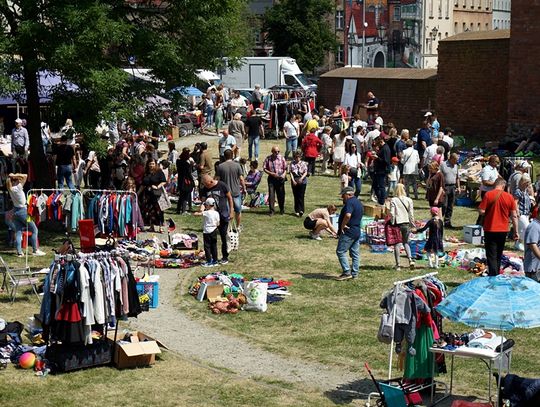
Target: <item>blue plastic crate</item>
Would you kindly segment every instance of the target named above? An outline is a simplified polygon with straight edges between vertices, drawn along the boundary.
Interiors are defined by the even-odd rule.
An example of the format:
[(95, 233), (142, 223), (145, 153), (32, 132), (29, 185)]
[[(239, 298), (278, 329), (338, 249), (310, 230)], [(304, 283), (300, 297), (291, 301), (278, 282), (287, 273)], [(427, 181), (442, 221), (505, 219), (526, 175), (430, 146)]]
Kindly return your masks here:
[(158, 308), (159, 292), (159, 282), (137, 282), (136, 285), (137, 291), (139, 295), (148, 294), (150, 301), (149, 308)]

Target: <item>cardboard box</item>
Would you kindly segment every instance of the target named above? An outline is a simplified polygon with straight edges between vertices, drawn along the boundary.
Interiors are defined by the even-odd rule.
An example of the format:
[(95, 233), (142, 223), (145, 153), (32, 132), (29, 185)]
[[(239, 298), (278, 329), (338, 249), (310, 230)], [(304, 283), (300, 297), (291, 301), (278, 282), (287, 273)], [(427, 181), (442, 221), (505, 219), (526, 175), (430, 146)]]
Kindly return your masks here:
[(479, 245), (483, 244), (484, 240), (484, 232), (482, 226), (478, 225), (465, 225), (463, 228), (464, 241), (472, 244)]
[(155, 363), (155, 355), (161, 353), (159, 346), (157, 341), (143, 333), (138, 331), (133, 331), (129, 339), (129, 342), (115, 343), (114, 356), (114, 364), (120, 369), (124, 368), (148, 366)]
[(376, 204), (365, 204), (364, 207), (364, 215), (369, 217), (378, 218), (382, 218), (384, 214), (384, 207)]
[(338, 214), (332, 214), (334, 215), (330, 215), (330, 218), (332, 225), (336, 231), (338, 230), (339, 226), (338, 224), (339, 216)]
[(219, 296), (223, 293), (223, 284), (218, 281), (211, 281), (207, 282), (202, 282), (197, 295), (197, 300), (201, 302), (206, 298), (209, 300), (214, 299)]

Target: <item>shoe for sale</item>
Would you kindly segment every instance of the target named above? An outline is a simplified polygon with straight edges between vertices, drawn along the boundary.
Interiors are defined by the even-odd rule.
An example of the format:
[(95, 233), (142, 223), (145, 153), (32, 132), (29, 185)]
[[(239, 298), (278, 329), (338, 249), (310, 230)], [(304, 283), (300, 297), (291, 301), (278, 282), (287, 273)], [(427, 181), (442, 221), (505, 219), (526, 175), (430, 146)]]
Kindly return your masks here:
[(336, 281), (343, 281), (348, 280), (353, 278), (351, 274), (341, 274), (340, 276), (336, 277)]
[(46, 254), (46, 253), (38, 249), (39, 250), (37, 250), (34, 252), (33, 253), (34, 256), (45, 256)]

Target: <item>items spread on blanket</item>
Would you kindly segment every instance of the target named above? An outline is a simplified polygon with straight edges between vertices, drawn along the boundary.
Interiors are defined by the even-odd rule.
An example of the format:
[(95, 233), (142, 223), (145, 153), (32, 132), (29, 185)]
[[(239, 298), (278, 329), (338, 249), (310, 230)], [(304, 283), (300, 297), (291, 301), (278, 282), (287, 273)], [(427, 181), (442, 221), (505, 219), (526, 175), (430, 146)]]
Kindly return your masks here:
[(209, 309), (216, 314), (230, 313), (234, 314), (241, 310), (249, 310), (261, 312), (265, 312), (267, 308), (267, 304), (282, 301), (286, 296), (291, 295), (287, 287), (291, 285), (291, 281), (283, 280), (276, 281), (272, 278), (255, 278), (249, 281), (246, 280), (243, 275), (235, 273), (230, 274), (225, 271), (221, 271), (202, 276), (197, 279), (189, 289), (189, 293), (202, 302), (206, 298), (209, 302)]

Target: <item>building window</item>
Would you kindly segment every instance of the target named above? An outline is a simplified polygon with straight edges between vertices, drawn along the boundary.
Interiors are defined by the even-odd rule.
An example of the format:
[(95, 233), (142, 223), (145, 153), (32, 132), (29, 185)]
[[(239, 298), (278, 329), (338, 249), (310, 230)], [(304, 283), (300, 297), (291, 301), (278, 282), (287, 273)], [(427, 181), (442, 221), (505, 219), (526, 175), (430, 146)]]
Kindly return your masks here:
[(430, 0), (429, 3), (429, 17), (432, 18), (433, 18), (433, 12), (434, 4), (433, 4), (435, 0)]
[(338, 46), (338, 50), (336, 54), (336, 64), (342, 64), (344, 61), (344, 46), (345, 45), (341, 44)]
[(471, 21), (470, 26), (470, 31), (473, 31), (474, 29), (474, 25)]
[(343, 30), (344, 28), (344, 14), (343, 10), (337, 10), (335, 16), (335, 25), (337, 30)]
[(463, 23), (462, 28), (462, 32), (468, 31), (467, 30), (466, 23)]
[(486, 23), (485, 26), (485, 30), (488, 31), (489, 29), (489, 23)]
[(454, 34), (455, 36), (458, 32), (458, 22), (455, 22), (454, 25)]
[(478, 31), (481, 31), (481, 23), (478, 23), (477, 26)]
[(394, 9), (394, 15), (393, 17), (394, 21), (400, 21), (401, 19), (401, 7), (399, 6), (395, 6)]
[(443, 0), (439, 0), (438, 5), (438, 17), (441, 18), (443, 17)]
[(467, 5), (467, 0), (463, 0), (463, 7), (465, 8)]
[(450, 8), (450, 0), (446, 0), (446, 16), (447, 20), (449, 18)]

